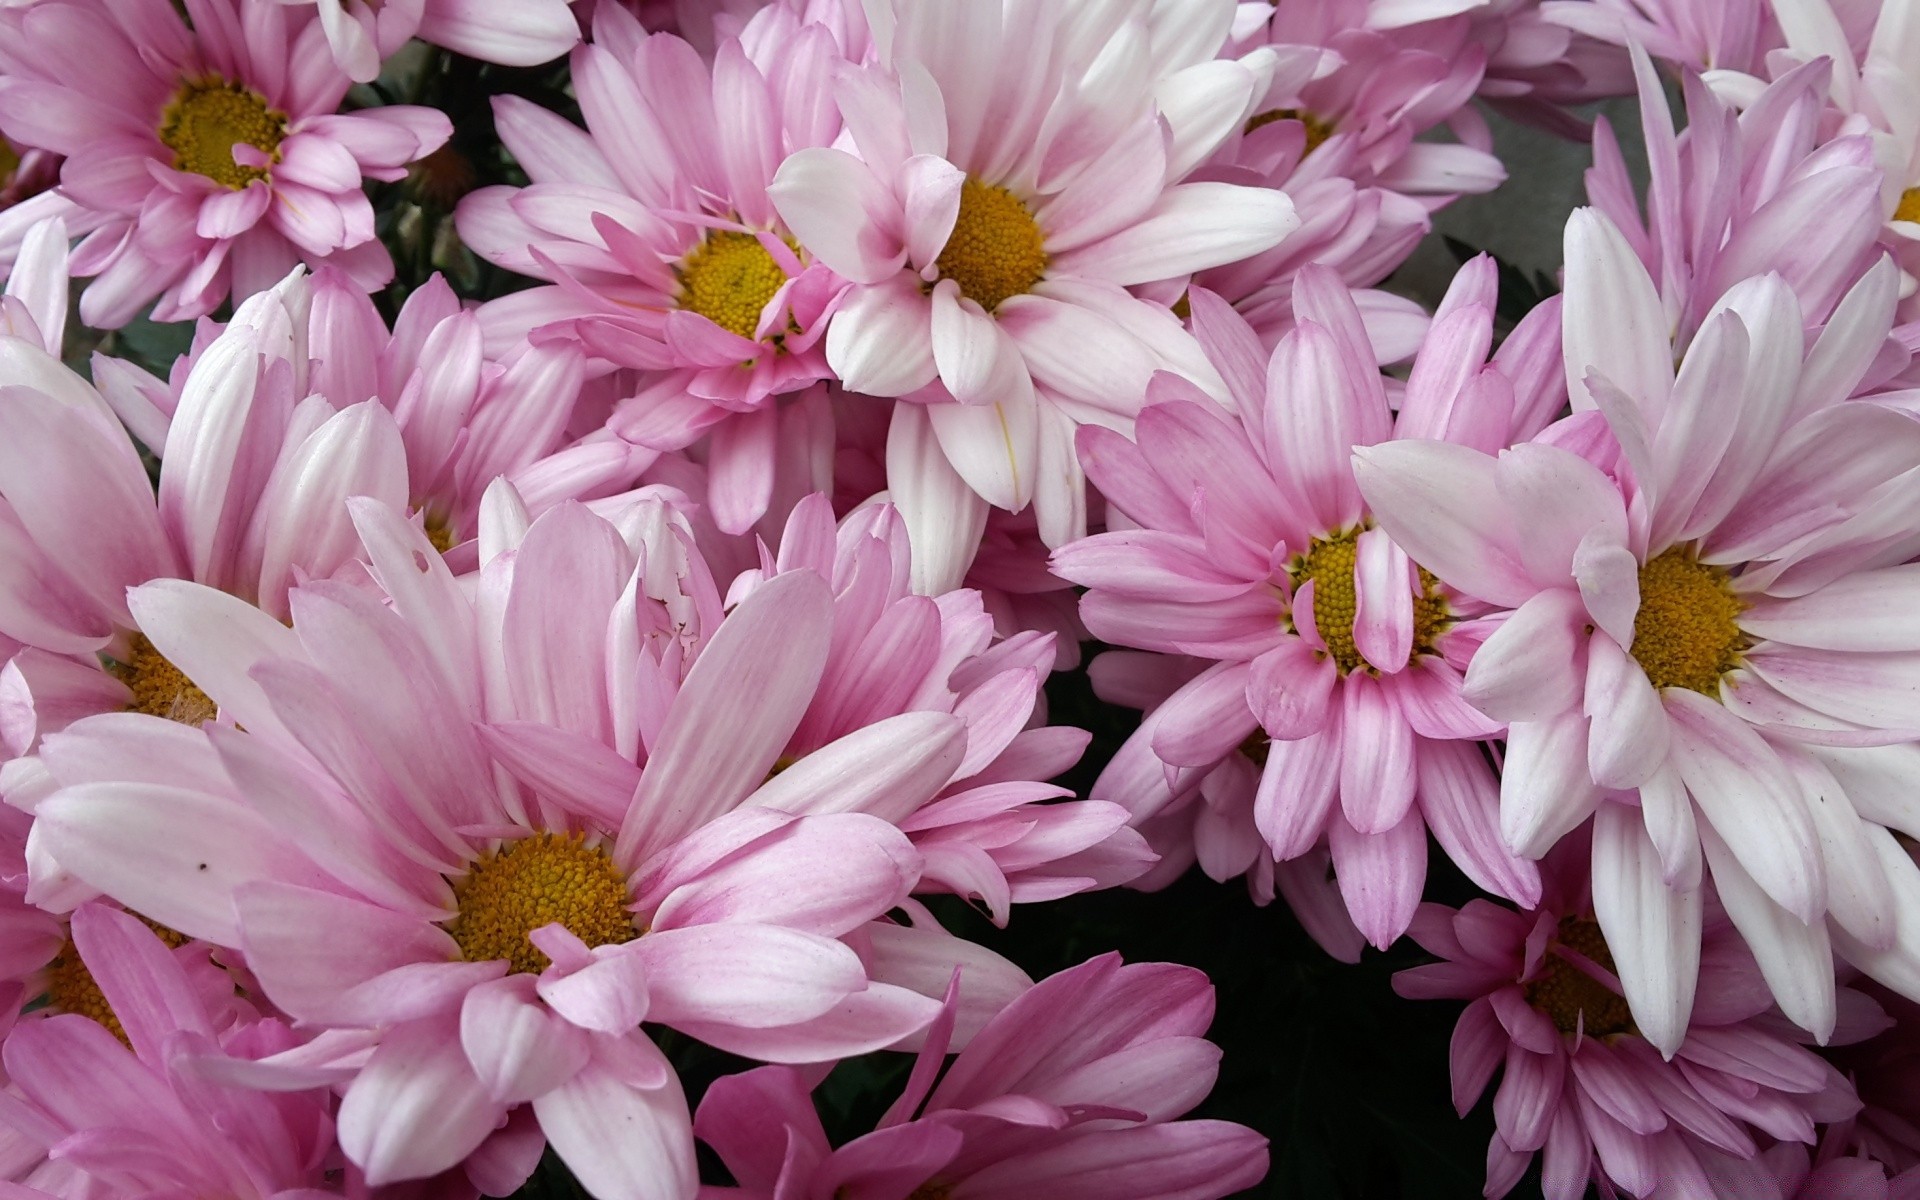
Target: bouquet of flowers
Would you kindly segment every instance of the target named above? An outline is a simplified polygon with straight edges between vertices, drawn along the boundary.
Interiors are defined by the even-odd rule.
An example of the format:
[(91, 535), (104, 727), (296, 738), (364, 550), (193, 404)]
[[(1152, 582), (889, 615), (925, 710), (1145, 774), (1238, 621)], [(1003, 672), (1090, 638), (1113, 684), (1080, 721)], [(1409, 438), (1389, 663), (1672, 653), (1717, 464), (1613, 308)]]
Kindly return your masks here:
[(0, 0), (0, 1200), (723, 1200), (1209, 1200), (1229, 1196), (1920, 1200), (1920, 4), (1889, 0)]

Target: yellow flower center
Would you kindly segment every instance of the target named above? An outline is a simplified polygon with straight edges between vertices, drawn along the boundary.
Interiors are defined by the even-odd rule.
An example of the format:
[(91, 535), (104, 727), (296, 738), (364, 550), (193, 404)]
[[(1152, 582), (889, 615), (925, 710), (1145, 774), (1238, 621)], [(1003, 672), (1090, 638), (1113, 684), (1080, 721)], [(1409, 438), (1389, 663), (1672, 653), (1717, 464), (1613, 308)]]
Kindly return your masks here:
[(773, 257), (753, 234), (734, 231), (713, 231), (683, 261), (678, 271), (683, 290), (680, 307), (708, 318), (722, 328), (748, 339), (754, 338), (762, 311), (788, 278)]
[(0, 184), (6, 183), (18, 168), (20, 161), (20, 157), (17, 151), (4, 137), (0, 137)]
[(1283, 120), (1294, 120), (1301, 123), (1305, 132), (1305, 146), (1303, 157), (1324, 143), (1335, 131), (1333, 123), (1318, 118), (1304, 109), (1294, 108), (1280, 108), (1259, 113), (1246, 121), (1245, 132), (1249, 133), (1268, 124)]
[[(1562, 1034), (1573, 1034), (1583, 1029), (1586, 1036), (1605, 1037), (1634, 1031), (1628, 1001), (1557, 953), (1551, 944), (1536, 974), (1522, 986), (1526, 1003), (1549, 1017)], [(1616, 968), (1597, 922), (1569, 915), (1560, 920), (1555, 941), (1612, 973)]]
[(963, 183), (958, 213), (952, 233), (935, 264), (942, 278), (954, 280), (964, 295), (990, 312), (1008, 297), (1028, 292), (1043, 277), (1048, 261), (1040, 228), (1025, 204), (1004, 187), (988, 185), (970, 176)]
[(640, 934), (627, 907), (631, 900), (623, 876), (602, 847), (585, 845), (582, 835), (545, 832), (504, 845), (475, 862), (464, 877), (452, 884), (459, 914), (446, 926), (468, 962), (507, 960), (513, 972), (540, 973), (551, 961), (528, 938), (529, 932), (558, 921), (589, 947), (628, 942)]
[(287, 134), (287, 114), (269, 106), (264, 97), (243, 85), (215, 77), (185, 82), (163, 111), (158, 132), (161, 141), (174, 151), (174, 168), (196, 173), (236, 190), (269, 177), (265, 167), (245, 166), (234, 161), (233, 149), (242, 143), (258, 149), (274, 162), (280, 161), (279, 146)]
[(430, 543), (435, 549), (444, 554), (457, 542), (448, 518), (430, 514), (423, 519), (423, 529)]
[(1905, 189), (1898, 202), (1892, 218), (1896, 220), (1920, 223), (1920, 186)]
[(1630, 651), (1656, 688), (1679, 687), (1716, 697), (1720, 676), (1738, 665), (1740, 652), (1750, 644), (1735, 620), (1745, 606), (1732, 590), (1726, 570), (1699, 562), (1690, 550), (1674, 546), (1646, 563), (1639, 570), (1640, 606), (1635, 618), (1634, 636)]
[[(60, 1013), (84, 1016), (103, 1026), (124, 1044), (130, 1045), (130, 1041), (107, 999), (81, 957), (70, 936), (45, 969), (45, 994), (48, 1008)], [(141, 917), (169, 948), (177, 948), (188, 941), (185, 935)]]
[[(1353, 627), (1357, 612), (1355, 569), (1359, 528), (1311, 541), (1307, 552), (1295, 559), (1290, 572), (1295, 593), (1311, 579), (1314, 585), (1312, 618), (1318, 633), (1342, 676), (1358, 669), (1372, 669), (1354, 644)], [(1414, 601), (1413, 655), (1434, 652), (1434, 643), (1451, 619), (1438, 579), (1422, 568), (1418, 572), (1423, 591)]]
[(134, 634), (126, 660), (107, 660), (106, 669), (126, 685), (134, 696), (128, 710), (196, 726), (214, 718), (217, 710), (215, 703), (177, 667), (161, 654), (143, 634)]

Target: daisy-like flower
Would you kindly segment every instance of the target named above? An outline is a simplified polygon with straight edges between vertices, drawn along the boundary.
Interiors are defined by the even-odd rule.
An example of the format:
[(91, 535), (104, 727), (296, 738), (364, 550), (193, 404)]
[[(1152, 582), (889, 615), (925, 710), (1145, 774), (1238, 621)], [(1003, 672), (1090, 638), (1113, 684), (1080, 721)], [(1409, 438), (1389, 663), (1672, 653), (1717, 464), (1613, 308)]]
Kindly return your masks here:
[(767, 511), (781, 430), (778, 398), (830, 375), (820, 340), (840, 283), (802, 251), (768, 200), (768, 186), (779, 163), (794, 150), (825, 145), (839, 133), (839, 120), (817, 95), (841, 54), (826, 25), (805, 24), (785, 5), (765, 9), (739, 37), (725, 39), (711, 68), (677, 36), (646, 34), (625, 8), (609, 2), (596, 8), (594, 42), (573, 52), (573, 75), (588, 131), (513, 96), (494, 100), (500, 136), (534, 181), (527, 188), (482, 188), (463, 199), (456, 217), (461, 236), (475, 252), (506, 268), (551, 282), (489, 303), (482, 312), (492, 348), (523, 336), (577, 343), (600, 362), (638, 372), (635, 392), (618, 407), (611, 428), (630, 440), (656, 450), (679, 450), (708, 437), (709, 501), (723, 530), (742, 533)]
[(1250, 1129), (1224, 1121), (1178, 1120), (1211, 1091), (1220, 1052), (1203, 1037), (1213, 1012), (1213, 988), (1199, 971), (1169, 963), (1123, 964), (1116, 953), (1052, 975), (1006, 1006), (942, 1072), (950, 1013), (937, 1022), (902, 1092), (873, 1131), (836, 1149), (828, 1141), (802, 1073), (777, 1066), (722, 1078), (711, 1085), (697, 1113), (696, 1134), (716, 1150), (739, 1184), (702, 1191), (743, 1200), (871, 1200), (906, 1196), (952, 1200), (998, 1200), (1046, 1194), (1069, 1200), (1213, 1200), (1256, 1184), (1268, 1168), (1265, 1140)]
[(1897, 991), (1920, 995), (1920, 930), (1909, 915), (1920, 874), (1886, 827), (1909, 828), (1911, 819), (1884, 798), (1890, 751), (1911, 755), (1920, 714), (1910, 676), (1920, 658), (1920, 577), (1906, 564), (1919, 549), (1906, 514), (1920, 476), (1920, 429), (1901, 413), (1846, 399), (1874, 361), (1892, 321), (1897, 270), (1884, 259), (1847, 294), (1809, 345), (1795, 292), (1776, 274), (1737, 283), (1707, 317), (1676, 368), (1660, 296), (1628, 242), (1601, 213), (1582, 208), (1568, 222), (1564, 342), (1574, 415), (1542, 438), (1499, 455), (1427, 440), (1359, 448), (1357, 475), (1376, 517), (1417, 562), (1464, 593), (1513, 611), (1478, 650), (1466, 675), (1466, 698), (1510, 727), (1501, 785), (1501, 827), (1514, 851), (1536, 857), (1597, 810), (1605, 817), (1593, 842), (1596, 905), (1638, 1026), (1668, 1054), (1683, 1038), (1698, 969), (1702, 881), (1706, 872), (1788, 1016), (1823, 1039), (1836, 1021), (1830, 945)]
[(1718, 71), (1753, 72), (1759, 70), (1769, 52), (1782, 46), (1782, 29), (1769, 0), (1544, 0), (1539, 9), (1545, 20), (1595, 40), (1621, 47), (1640, 47), (1660, 60), (1694, 72)]
[(1415, 568), (1385, 530), (1375, 527), (1353, 477), (1351, 449), (1397, 438), (1443, 436), (1460, 445), (1492, 448), (1545, 424), (1561, 403), (1551, 307), (1530, 318), (1491, 366), (1494, 270), (1484, 258), (1461, 273), (1440, 309), (1428, 345), (1415, 364), (1396, 421), (1355, 306), (1333, 272), (1310, 266), (1295, 276), (1295, 326), (1268, 360), (1249, 327), (1209, 293), (1193, 293), (1196, 327), (1233, 391), (1233, 416), (1170, 377), (1159, 377), (1139, 420), (1138, 445), (1108, 430), (1083, 429), (1078, 443), (1090, 477), (1129, 522), (1056, 551), (1055, 571), (1088, 587), (1081, 614), (1095, 636), (1110, 643), (1214, 660), (1157, 708), (1135, 739), (1152, 754), (1117, 757), (1108, 772), (1144, 773), (1135, 820), (1175, 798), (1167, 768), (1211, 769), (1249, 743), (1263, 766), (1237, 774), (1241, 832), (1257, 828), (1275, 860), (1294, 860), (1326, 840), (1348, 908), (1367, 939), (1383, 948), (1407, 928), (1424, 882), (1428, 829), (1482, 886), (1530, 903), (1534, 872), (1497, 846), (1492, 769), (1474, 742), (1499, 731), (1461, 699), (1461, 670), (1487, 631), (1474, 620), (1485, 608)]
[[(1920, 83), (1915, 80), (1912, 64), (1920, 59), (1920, 26), (1900, 3), (1882, 5), (1863, 54), (1857, 55), (1840, 16), (1826, 0), (1782, 0), (1773, 6), (1781, 22), (1788, 53), (1781, 58), (1787, 62), (1827, 58), (1832, 75), (1829, 99), (1843, 120), (1838, 129), (1849, 134), (1863, 131), (1872, 142), (1874, 163), (1881, 168), (1881, 210), (1886, 222), (1882, 238), (1903, 265), (1902, 296), (1909, 301), (1903, 313), (1909, 320), (1920, 316), (1920, 300), (1914, 300), (1920, 276)], [(1713, 88), (1744, 108), (1763, 93), (1761, 80), (1722, 71), (1712, 77)]]
[(1218, 378), (1169, 310), (1128, 293), (1129, 286), (1172, 280), (1268, 249), (1299, 224), (1286, 195), (1264, 188), (1182, 180), (1232, 132), (1256, 85), (1255, 68), (1214, 61), (1235, 11), (1227, 0), (1187, 6), (1178, 20), (1156, 20), (1149, 0), (1095, 8), (1068, 3), (951, 5), (935, 0), (900, 0), (880, 6), (874, 62), (843, 77), (838, 94), (853, 149), (811, 148), (788, 157), (773, 180), (772, 201), (803, 247), (853, 285), (828, 324), (826, 359), (850, 391), (905, 400), (893, 408), (887, 459), (892, 500), (906, 515), (930, 594), (957, 587), (973, 554), (987, 506), (1018, 511), (1033, 502), (1043, 541), (1059, 546), (1085, 530), (1084, 484), (1071, 444), (1074, 426), (1089, 422), (1129, 429), (1152, 371), (1169, 368), (1217, 388)]
[[(1593, 1179), (1634, 1196), (1689, 1197), (1762, 1194), (1747, 1190), (1716, 1191), (1709, 1182), (1710, 1164), (1754, 1158), (1760, 1137), (1812, 1144), (1816, 1123), (1845, 1119), (1859, 1108), (1852, 1089), (1834, 1069), (1790, 1037), (1734, 930), (1716, 913), (1707, 913), (1701, 988), (1676, 1051), (1658, 1050), (1638, 1027), (1617, 978), (1613, 945), (1596, 920), (1579, 848), (1570, 845), (1551, 862), (1540, 908), (1523, 913), (1480, 899), (1458, 910), (1423, 904), (1410, 935), (1442, 962), (1397, 973), (1393, 987), (1403, 997), (1470, 999), (1455, 1029), (1451, 1046), (1454, 1107), (1464, 1116), (1499, 1070), (1492, 1106), (1497, 1129), (1488, 1153), (1487, 1196), (1510, 1192), (1537, 1154), (1548, 1200), (1578, 1200)], [(1842, 1037), (1865, 1036), (1884, 1021), (1864, 996)]]
[(312, 1086), (268, 1098), (211, 1081), (196, 1072), (193, 1059), (214, 1057), (248, 1061), (292, 1050), (302, 1041), (282, 1020), (251, 1014), (236, 1022), (230, 981), (226, 997), (210, 997), (160, 936), (134, 917), (102, 905), (87, 905), (73, 915), (74, 970), (87, 974), (99, 1007), (22, 1023), (7, 1035), (3, 1054), (9, 1089), (0, 1099), (0, 1123), (39, 1159), (17, 1177), (20, 1184), (55, 1195), (221, 1195), (246, 1200), (334, 1191), (327, 1178), (333, 1134), (330, 1095)]
[(1496, 0), (1468, 11), (1476, 39), (1487, 48), (1487, 62), (1478, 95), (1489, 106), (1507, 116), (1574, 140), (1589, 140), (1593, 125), (1570, 109), (1610, 97), (1630, 94), (1635, 86), (1625, 48), (1556, 23), (1547, 16), (1542, 0)]
[(309, 8), (228, 0), (193, 0), (190, 24), (168, 0), (109, 6), (96, 0), (53, 0), (0, 14), (0, 129), (15, 142), (64, 154), (59, 195), (90, 232), (74, 254), (74, 273), (94, 277), (79, 302), (81, 319), (96, 328), (117, 328), (157, 299), (155, 320), (184, 320), (210, 313), (227, 297), (243, 298), (272, 286), (299, 262), (336, 264), (367, 291), (391, 278), (392, 262), (377, 237), (363, 179), (399, 180), (407, 165), (443, 144), (452, 130), (446, 116), (427, 107), (389, 106), (339, 115), (339, 105), (352, 80), (333, 63), (319, 17)]
[[(1071, 799), (1071, 791), (1045, 782), (1074, 765), (1089, 739), (1085, 730), (1033, 725), (1054, 654), (1048, 634), (1026, 633), (995, 643), (992, 620), (975, 592), (959, 591), (932, 598), (911, 594), (906, 531), (896, 513), (880, 505), (857, 511), (835, 527), (824, 495), (797, 505), (776, 552), (732, 583), (729, 600), (742, 604), (797, 573), (830, 582), (830, 608), (789, 613), (789, 637), (822, 647), (818, 661), (791, 672), (764, 702), (787, 713), (767, 730), (775, 775), (747, 803), (789, 813), (864, 812), (905, 830), (926, 862), (916, 890), (978, 898), (997, 924), (1005, 924), (1011, 904), (1042, 901), (1127, 881), (1145, 869), (1153, 857), (1118, 805)], [(609, 706), (610, 721), (577, 722), (565, 733), (549, 724), (498, 723), (484, 734), (511, 770), (542, 792), (569, 795), (580, 806), (618, 812), (645, 776), (635, 749), (653, 744), (662, 701), (682, 685), (663, 655), (650, 705)], [(605, 666), (578, 680), (554, 676), (538, 684), (553, 696), (597, 687), (592, 677), (629, 674), (630, 637), (605, 638)], [(692, 605), (684, 660), (699, 664), (703, 640), (728, 624), (689, 587)], [(705, 573), (689, 561), (688, 576)]]
[[(211, 338), (177, 361), (165, 386), (117, 359), (96, 358), (95, 375), (106, 399), (139, 441), (152, 448), (168, 448), (173, 418), (193, 381), (204, 373), (199, 360), (228, 338), (248, 338), (265, 374), (285, 371), (306, 410), (288, 417), (289, 436), (309, 421), (374, 400), (392, 420), (370, 413), (366, 438), (348, 445), (303, 446), (262, 500), (270, 504), (289, 489), (310, 489), (341, 467), (332, 455), (367, 463), (358, 493), (406, 504), (419, 515), (435, 545), (445, 551), (469, 545), (477, 532), (482, 495), (495, 479), (508, 479), (533, 517), (563, 500), (601, 497), (627, 489), (656, 456), (598, 429), (577, 440), (568, 434), (582, 387), (583, 357), (573, 345), (511, 346), (504, 359), (487, 356), (480, 324), (437, 273), (409, 295), (390, 331), (370, 299), (335, 269), (298, 271), (250, 304), (248, 320)], [(284, 593), (296, 565), (308, 575), (329, 573), (329, 563), (307, 559), (296, 564), (254, 548), (243, 555), (250, 574), (256, 563), (261, 574), (255, 595), (274, 616), (285, 616)], [(336, 526), (349, 555), (356, 544), (337, 505)], [(470, 549), (456, 552), (456, 571), (474, 566)]]
[(1878, 244), (1883, 220), (1881, 181), (1871, 140), (1862, 132), (1827, 138), (1820, 132), (1829, 67), (1814, 62), (1789, 72), (1771, 86), (1747, 93), (1745, 110), (1737, 113), (1689, 71), (1682, 74), (1687, 116), (1685, 135), (1676, 132), (1663, 85), (1645, 51), (1633, 49), (1642, 131), (1651, 164), (1644, 217), (1617, 140), (1603, 117), (1596, 122), (1594, 165), (1585, 176), (1589, 201), (1621, 232), (1655, 282), (1676, 347), (1684, 350), (1712, 309), (1740, 280), (1775, 272), (1793, 289), (1809, 331), (1826, 325), (1842, 297), (1884, 253)]
[[(350, 505), (386, 599), (334, 582), (294, 590), (291, 629), (215, 590), (163, 582), (134, 592), (171, 616), (148, 631), (209, 690), (234, 723), (201, 731), (183, 752), (115, 757), (115, 742), (76, 722), (45, 751), (62, 788), (37, 808), (59, 860), (143, 915), (216, 944), (241, 949), (269, 1000), (329, 1041), (287, 1069), (323, 1070), (342, 1087), (338, 1142), (373, 1186), (445, 1172), (512, 1130), (513, 1110), (529, 1104), (540, 1133), (593, 1195), (689, 1199), (696, 1189), (688, 1117), (676, 1074), (639, 1025), (660, 1022), (724, 1049), (771, 1061), (814, 1062), (888, 1046), (927, 1025), (939, 1002), (871, 979), (859, 953), (840, 940), (901, 903), (919, 873), (919, 856), (892, 825), (858, 812), (798, 817), (752, 801), (773, 768), (790, 679), (821, 659), (825, 646), (789, 633), (790, 622), (826, 612), (827, 584), (800, 571), (767, 584), (727, 617), (702, 650), (664, 717), (631, 804), (610, 815), (521, 790), (489, 755), (474, 726), (489, 711), (545, 716), (563, 724), (595, 718), (592, 692), (527, 692), (528, 682), (566, 682), (599, 665), (567, 640), (597, 603), (601, 629), (622, 588), (595, 590), (611, 576), (633, 581), (637, 560), (614, 527), (569, 504), (535, 521), (516, 551), (491, 562), (479, 612), (423, 534), (389, 507), (361, 498)], [(97, 783), (61, 777), (62, 754), (87, 762)]]
[(279, 0), (283, 3), (314, 3), (336, 65), (356, 82), (369, 82), (379, 75), (382, 62), (415, 35), (426, 41), (484, 61), (513, 66), (534, 66), (559, 57), (581, 41), (580, 26), (566, 0)]

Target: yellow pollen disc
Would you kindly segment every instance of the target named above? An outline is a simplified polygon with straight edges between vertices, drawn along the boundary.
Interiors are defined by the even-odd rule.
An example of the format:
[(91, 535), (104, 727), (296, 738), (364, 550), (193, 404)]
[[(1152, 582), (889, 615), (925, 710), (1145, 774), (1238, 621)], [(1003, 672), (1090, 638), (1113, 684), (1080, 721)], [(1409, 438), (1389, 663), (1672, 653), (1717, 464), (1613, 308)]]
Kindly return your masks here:
[[(45, 969), (45, 991), (48, 1007), (55, 1012), (84, 1016), (103, 1026), (125, 1045), (130, 1042), (118, 1018), (69, 937)], [(183, 934), (140, 917), (169, 948), (177, 948), (189, 940)]]
[(240, 165), (233, 160), (234, 146), (246, 144), (259, 150), (278, 163), (279, 146), (287, 134), (287, 114), (270, 107), (262, 95), (237, 83), (214, 77), (185, 82), (163, 111), (158, 132), (161, 141), (174, 151), (174, 168), (202, 175), (234, 190), (268, 178), (267, 168)]
[(475, 861), (467, 875), (452, 884), (459, 914), (446, 927), (469, 962), (508, 960), (513, 972), (539, 973), (551, 963), (547, 955), (535, 947), (527, 935), (533, 930), (558, 921), (589, 947), (628, 942), (640, 934), (627, 907), (631, 900), (623, 877), (603, 848), (584, 844), (583, 835), (547, 832), (509, 843)]
[(1635, 618), (1634, 636), (1630, 652), (1656, 688), (1680, 687), (1717, 697), (1719, 677), (1739, 664), (1739, 654), (1750, 644), (1736, 622), (1744, 606), (1731, 588), (1728, 574), (1720, 568), (1699, 562), (1689, 550), (1675, 546), (1643, 565), (1639, 572), (1640, 606)]
[(1282, 120), (1295, 120), (1301, 123), (1305, 132), (1305, 146), (1303, 156), (1310, 153), (1327, 140), (1335, 131), (1332, 123), (1318, 118), (1305, 110), (1296, 108), (1281, 108), (1260, 113), (1247, 120), (1244, 132), (1249, 133), (1266, 125)]
[(970, 176), (963, 181), (960, 204), (954, 228), (935, 265), (942, 278), (953, 279), (963, 294), (991, 312), (1008, 297), (1028, 292), (1043, 277), (1048, 261), (1040, 228), (1025, 204), (1005, 188), (986, 184)]
[(214, 718), (217, 710), (215, 703), (177, 667), (161, 654), (144, 635), (135, 634), (125, 661), (109, 660), (106, 669), (131, 690), (134, 698), (128, 710), (196, 726)]
[(423, 522), (424, 531), (430, 543), (435, 549), (444, 554), (457, 542), (448, 521), (440, 517), (428, 515)]
[(1920, 223), (1920, 187), (1905, 189), (1897, 203), (1893, 219), (1903, 221)]
[(683, 288), (681, 308), (700, 314), (732, 333), (752, 340), (762, 312), (788, 277), (755, 235), (733, 231), (713, 231), (683, 261), (677, 271)]
[[(1573, 1034), (1584, 1028), (1585, 1036), (1606, 1037), (1635, 1031), (1627, 1001), (1556, 953), (1550, 947), (1534, 977), (1523, 984), (1525, 1002), (1550, 1018), (1562, 1034)], [(1560, 921), (1555, 941), (1611, 972), (1616, 969), (1597, 922), (1569, 915)]]
[(1357, 610), (1357, 599), (1354, 573), (1359, 533), (1357, 529), (1313, 541), (1304, 555), (1298, 557), (1292, 567), (1293, 586), (1296, 594), (1310, 579), (1314, 585), (1312, 621), (1342, 676), (1366, 665), (1354, 642), (1352, 629)]

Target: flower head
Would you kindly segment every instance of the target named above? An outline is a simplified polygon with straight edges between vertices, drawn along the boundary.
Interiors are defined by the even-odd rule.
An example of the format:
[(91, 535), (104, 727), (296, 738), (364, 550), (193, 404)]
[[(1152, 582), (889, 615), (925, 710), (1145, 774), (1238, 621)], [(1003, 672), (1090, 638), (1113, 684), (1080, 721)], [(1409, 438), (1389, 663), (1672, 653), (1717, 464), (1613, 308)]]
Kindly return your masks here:
[(1084, 486), (1070, 449), (1071, 429), (1085, 421), (1128, 428), (1151, 372), (1163, 368), (1218, 382), (1170, 311), (1127, 292), (1130, 286), (1173, 280), (1272, 247), (1298, 224), (1291, 201), (1272, 189), (1182, 180), (1233, 130), (1232, 115), (1252, 95), (1254, 72), (1207, 61), (1227, 33), (1233, 6), (1211, 3), (1191, 29), (1153, 23), (1145, 0), (1110, 11), (1062, 3), (977, 5), (962, 21), (948, 5), (904, 0), (886, 6), (890, 31), (876, 38), (874, 61), (847, 74), (842, 95), (852, 148), (805, 149), (784, 161), (772, 185), (772, 201), (803, 247), (852, 285), (828, 326), (826, 359), (850, 391), (911, 400), (895, 407), (888, 452), (890, 486), (917, 534), (915, 554), (939, 565), (929, 590), (957, 585), (973, 550), (958, 533), (978, 527), (988, 505), (1014, 511), (1034, 503), (1043, 540), (1058, 545), (1084, 529)]
[(723, 1078), (710, 1088), (698, 1111), (695, 1132), (718, 1152), (740, 1185), (713, 1193), (756, 1200), (777, 1195), (819, 1200), (861, 1196), (978, 1197), (1045, 1192), (1078, 1200), (1212, 1200), (1253, 1184), (1266, 1173), (1266, 1142), (1251, 1130), (1225, 1121), (1178, 1121), (1211, 1090), (1219, 1052), (1202, 1037), (1212, 1015), (1212, 990), (1200, 972), (1170, 964), (1124, 964), (1109, 954), (1036, 983), (999, 1013), (946, 1068), (945, 1014), (921, 1052), (905, 1090), (872, 1132), (836, 1149), (828, 1142), (800, 1073), (779, 1066)]
[(1901, 616), (1913, 607), (1912, 535), (1883, 525), (1912, 484), (1920, 427), (1882, 406), (1846, 399), (1869, 371), (1892, 320), (1897, 271), (1883, 260), (1847, 292), (1810, 346), (1796, 292), (1775, 273), (1730, 286), (1676, 366), (1656, 286), (1622, 234), (1594, 210), (1578, 210), (1569, 223), (1564, 343), (1575, 415), (1499, 456), (1423, 441), (1360, 449), (1359, 478), (1375, 513), (1418, 563), (1465, 592), (1513, 611), (1475, 653), (1464, 683), (1467, 700), (1510, 727), (1501, 789), (1502, 830), (1516, 852), (1537, 857), (1596, 812), (1595, 857), (1596, 903), (1638, 1026), (1666, 1052), (1678, 1045), (1695, 986), (1701, 882), (1706, 870), (1788, 1016), (1823, 1038), (1835, 1022), (1830, 946), (1898, 990), (1915, 991), (1915, 944), (1899, 898), (1920, 888), (1920, 873), (1891, 836), (1905, 819), (1875, 798), (1882, 772), (1907, 759), (1920, 716), (1904, 680), (1920, 644)]
[(1239, 810), (1214, 837), (1210, 868), (1245, 867), (1255, 830), (1275, 861), (1295, 860), (1326, 840), (1347, 906), (1366, 937), (1382, 947), (1404, 931), (1423, 885), (1428, 828), (1482, 885), (1526, 900), (1534, 886), (1531, 868), (1489, 848), (1493, 775), (1473, 740), (1498, 732), (1461, 700), (1461, 669), (1487, 630), (1476, 621), (1484, 610), (1416, 568), (1365, 508), (1349, 462), (1351, 447), (1428, 434), (1491, 447), (1519, 429), (1538, 429), (1558, 404), (1549, 310), (1513, 337), (1495, 365), (1484, 363), (1491, 337), (1493, 279), (1484, 260), (1461, 273), (1414, 368), (1396, 420), (1353, 301), (1330, 270), (1309, 266), (1295, 277), (1295, 326), (1267, 362), (1250, 328), (1213, 296), (1194, 292), (1196, 329), (1229, 380), (1234, 413), (1161, 376), (1140, 419), (1137, 445), (1107, 430), (1083, 429), (1078, 442), (1091, 479), (1128, 522), (1056, 551), (1055, 571), (1090, 588), (1081, 609), (1089, 629), (1104, 641), (1212, 662), (1155, 708), (1100, 785), (1132, 799), (1135, 820), (1146, 820), (1209, 777), (1213, 803), (1194, 815)]
[(352, 80), (333, 63), (320, 19), (310, 8), (216, 0), (190, 26), (167, 0), (111, 8), (94, 0), (56, 0), (0, 14), (8, 44), (0, 86), (0, 129), (18, 143), (64, 154), (59, 196), (91, 233), (74, 254), (75, 274), (95, 277), (80, 301), (81, 318), (97, 328), (118, 328), (158, 297), (157, 320), (187, 319), (211, 313), (227, 297), (243, 298), (273, 285), (298, 263), (335, 263), (368, 290), (390, 279), (392, 264), (377, 238), (363, 178), (399, 180), (406, 165), (444, 143), (452, 128), (444, 115), (425, 107), (391, 106), (342, 115), (336, 111)]

